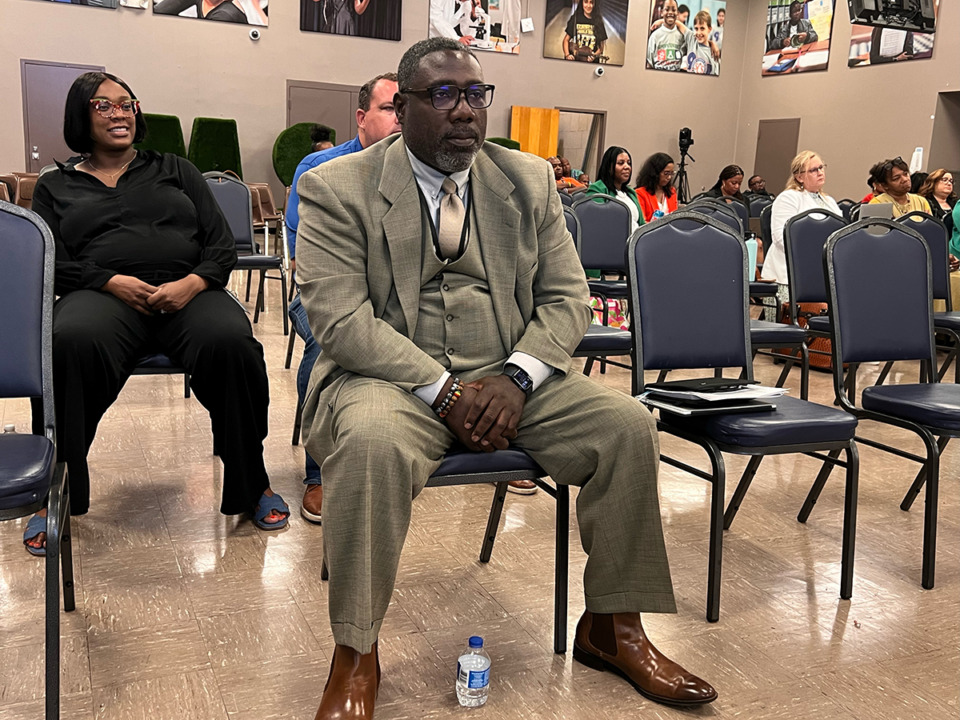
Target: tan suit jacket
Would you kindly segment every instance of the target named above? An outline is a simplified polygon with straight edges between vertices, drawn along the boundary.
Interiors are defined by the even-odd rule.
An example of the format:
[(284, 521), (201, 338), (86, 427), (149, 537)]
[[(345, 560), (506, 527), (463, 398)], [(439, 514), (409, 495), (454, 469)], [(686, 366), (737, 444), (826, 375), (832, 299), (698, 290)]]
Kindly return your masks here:
[[(312, 331), (322, 350), (313, 371), (304, 408), (304, 428), (310, 428), (321, 389), (345, 372), (384, 379), (408, 390), (437, 381), (445, 368), (413, 343), (418, 317), (423, 239), (422, 211), (416, 182), (401, 136), (393, 136), (363, 151), (322, 164), (302, 176), (297, 189), (300, 195), (297, 272)], [(471, 201), (476, 209), (478, 236), (469, 240), (480, 244), (503, 347), (532, 355), (564, 374), (590, 320), (587, 287), (572, 238), (567, 230), (550, 166), (537, 157), (486, 143), (471, 168)], [(400, 306), (394, 326), (382, 320), (385, 308)]]

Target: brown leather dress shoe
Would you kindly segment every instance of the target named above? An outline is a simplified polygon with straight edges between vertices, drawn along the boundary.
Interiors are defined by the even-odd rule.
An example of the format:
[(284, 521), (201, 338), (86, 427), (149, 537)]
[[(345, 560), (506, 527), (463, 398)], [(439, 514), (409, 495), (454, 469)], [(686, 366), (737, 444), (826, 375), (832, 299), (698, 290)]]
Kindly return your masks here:
[(377, 644), (375, 643), (370, 653), (361, 654), (349, 646), (336, 645), (329, 675), (315, 720), (372, 720), (381, 676)]
[(301, 504), (301, 516), (306, 520), (315, 524), (321, 524), (321, 515), (323, 492), (322, 485), (316, 484), (309, 484), (304, 493)]
[(597, 614), (585, 611), (577, 626), (573, 652), (574, 659), (594, 669), (612, 671), (624, 677), (641, 694), (651, 700), (665, 704), (685, 706), (705, 704), (717, 699), (717, 692), (710, 684), (689, 672), (662, 654), (647, 638), (642, 626), (639, 613)]

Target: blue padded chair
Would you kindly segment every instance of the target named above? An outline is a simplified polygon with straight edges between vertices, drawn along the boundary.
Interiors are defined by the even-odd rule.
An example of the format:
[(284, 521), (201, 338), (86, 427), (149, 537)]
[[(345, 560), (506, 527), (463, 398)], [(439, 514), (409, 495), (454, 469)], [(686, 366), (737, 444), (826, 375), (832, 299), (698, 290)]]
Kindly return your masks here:
[(75, 610), (68, 483), (65, 463), (57, 462), (52, 374), (52, 319), (55, 251), (52, 233), (37, 214), (5, 202), (0, 202), (0, 302), (5, 310), (0, 315), (0, 336), (3, 340), (3, 351), (0, 355), (0, 397), (40, 399), (33, 402), (35, 426), (42, 414), (42, 434), (0, 434), (0, 521), (25, 517), (47, 506), (45, 574), (45, 717), (49, 720), (59, 719), (60, 647), (60, 572), (62, 567), (64, 611)]
[[(642, 391), (644, 370), (717, 368), (740, 368), (745, 379), (754, 379), (750, 360), (746, 249), (743, 241), (714, 219), (692, 212), (679, 212), (637, 231), (629, 241), (628, 256), (634, 341), (634, 386)], [(691, 417), (660, 411), (658, 429), (701, 446), (708, 454), (712, 467), (709, 473), (662, 454), (661, 460), (712, 483), (707, 604), (707, 621), (719, 620), (723, 529), (728, 529), (765, 455), (801, 452), (825, 461), (821, 476), (835, 463), (846, 468), (840, 595), (844, 599), (852, 595), (858, 473), (858, 455), (854, 437), (857, 419), (844, 411), (785, 396), (774, 399), (775, 410), (767, 412), (731, 413)], [(724, 514), (725, 476), (724, 452), (751, 457)], [(697, 333), (679, 333), (675, 330), (701, 318), (704, 307), (710, 307), (711, 323), (698, 323)], [(670, 269), (683, 262), (686, 269), (686, 283), (676, 283)]]
[(574, 200), (573, 196), (566, 192), (558, 191), (561, 201), (565, 207), (572, 207)]
[[(940, 368), (938, 374), (939, 379), (943, 379), (951, 363), (956, 359), (960, 342), (960, 311), (951, 311), (952, 303), (949, 262), (949, 243), (950, 237), (943, 222), (926, 213), (915, 211), (902, 216), (896, 220), (921, 233), (927, 243), (931, 254), (933, 300), (945, 301), (947, 312), (935, 312), (933, 317), (935, 332), (945, 334), (953, 341), (953, 345), (939, 348), (947, 352), (947, 356)], [(960, 384), (960, 361), (955, 368), (955, 382)]]
[(151, 353), (139, 359), (132, 373), (134, 375), (184, 374), (184, 397), (188, 399), (191, 395), (189, 374), (186, 369), (176, 364), (166, 355), (162, 353)]
[(252, 216), (252, 198), (250, 188), (242, 182), (229, 174), (213, 171), (204, 174), (207, 183), (227, 221), (235, 240), (238, 258), (235, 270), (248, 271), (248, 279), (246, 300), (249, 301), (250, 283), (250, 272), (255, 270), (260, 272), (259, 283), (253, 322), (258, 323), (260, 311), (264, 308), (264, 286), (268, 270), (279, 270), (279, 276), (270, 279), (279, 279), (281, 283), (281, 296), (283, 307), (283, 320), (284, 336), (289, 333), (287, 309), (286, 273), (282, 256), (263, 255), (255, 241)]
[[(865, 219), (833, 234), (826, 245), (823, 262), (829, 283), (832, 348), (835, 364), (883, 361), (920, 360), (929, 382), (865, 387), (859, 407), (846, 395), (839, 379), (835, 374), (835, 391), (839, 405), (859, 419), (868, 419), (908, 430), (920, 437), (925, 449), (925, 457), (860, 436), (859, 442), (920, 463), (922, 468), (901, 503), (901, 510), (908, 510), (926, 481), (921, 583), (925, 589), (933, 588), (935, 579), (937, 513), (940, 457), (950, 438), (960, 437), (960, 385), (939, 383), (936, 373), (930, 251), (922, 236), (907, 224), (881, 219)], [(876, 308), (883, 306), (886, 311), (877, 314)]]
[[(623, 277), (625, 270), (623, 263), (623, 252), (631, 232), (631, 214), (627, 205), (614, 197), (600, 194), (592, 194), (574, 201), (572, 208), (580, 223), (579, 243), (577, 247), (582, 266), (586, 269), (600, 270), (601, 274), (616, 273)], [(620, 280), (616, 281), (587, 279), (591, 295), (599, 297), (603, 303), (603, 324), (608, 326), (607, 299), (626, 299), (629, 294), (626, 283)]]
[[(763, 320), (750, 320), (750, 334), (752, 353), (754, 357), (758, 354), (773, 356), (769, 349), (790, 349), (800, 352), (801, 385), (800, 397), (806, 401), (809, 390), (809, 363), (805, 332), (797, 326)], [(743, 237), (743, 225), (734, 208), (741, 204), (737, 202), (727, 203), (711, 198), (704, 198), (687, 206), (685, 210), (699, 213), (717, 220), (725, 224), (739, 237)], [(756, 282), (751, 279), (749, 283), (750, 298), (776, 297), (776, 283)], [(785, 360), (784, 367), (776, 383), (776, 387), (782, 387), (786, 381), (795, 361), (794, 356), (788, 356)], [(782, 353), (775, 356), (782, 359)]]
[[(629, 356), (632, 346), (632, 339), (629, 331), (591, 323), (588, 327), (583, 339), (574, 352), (572, 357), (581, 357), (586, 358), (583, 371), (585, 375), (589, 376), (596, 358), (604, 358), (601, 364), (608, 362), (619, 367), (630, 369), (630, 365), (607, 359), (612, 356)], [(575, 244), (579, 247), (580, 229), (580, 223), (576, 214), (571, 207), (564, 207), (563, 212), (567, 228)]]
[[(569, 487), (562, 485), (552, 485), (544, 480), (546, 473), (522, 449), (510, 448), (489, 453), (468, 451), (460, 446), (454, 446), (448, 451), (436, 472), (428, 479), (426, 487), (446, 487), (458, 485), (496, 483), (496, 488), (479, 559), (483, 563), (489, 562), (497, 532), (507, 489), (507, 482), (530, 479), (557, 501), (556, 514), (554, 650), (557, 654), (565, 653), (568, 603), (569, 543)], [(321, 580), (329, 579), (325, 559), (321, 571)]]
[(769, 252), (772, 245), (772, 203), (771, 206), (765, 208), (760, 212), (761, 240), (765, 258)]
[(773, 198), (766, 195), (753, 195), (749, 197), (749, 218), (759, 218), (763, 210), (767, 207), (771, 206), (773, 202)]
[(858, 207), (860, 203), (851, 199), (845, 198), (838, 201), (838, 205), (845, 220), (852, 222), (851, 213), (854, 207)]

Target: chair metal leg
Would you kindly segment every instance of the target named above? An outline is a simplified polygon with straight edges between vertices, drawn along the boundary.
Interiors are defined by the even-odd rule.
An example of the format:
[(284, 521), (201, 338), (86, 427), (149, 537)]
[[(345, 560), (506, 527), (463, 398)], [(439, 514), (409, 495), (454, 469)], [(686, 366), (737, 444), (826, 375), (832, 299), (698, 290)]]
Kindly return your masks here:
[(297, 332), (289, 333), (289, 338), (287, 346), (285, 362), (284, 367), (286, 369), (290, 369), (292, 361), (292, 357), (294, 348), (295, 341), (297, 337)]
[(593, 366), (596, 358), (592, 357), (587, 357), (585, 363), (583, 373), (585, 376), (589, 377), (592, 371)]
[(184, 373), (184, 397), (188, 399), (191, 397), (190, 378), (189, 373)]
[[(834, 463), (825, 460), (811, 488), (797, 517), (797, 520), (802, 523), (806, 522), (824, 487), (834, 467)], [(828, 452), (828, 457), (835, 460), (839, 457), (841, 450), (836, 449)]]
[(936, 547), (939, 479), (939, 449), (936, 441), (930, 433), (925, 431), (922, 436), (927, 452), (927, 460), (925, 464), (926, 478), (925, 511), (924, 518), (922, 571), (921, 584), (924, 589), (933, 589), (935, 582)]
[(856, 525), (858, 494), (859, 460), (857, 447), (855, 440), (851, 441), (845, 452), (846, 456), (846, 480), (844, 502), (843, 531), (841, 563), (841, 574), (840, 597), (848, 600), (852, 595), (854, 572)]
[(810, 370), (809, 351), (805, 342), (800, 347), (801, 355), (801, 387), (800, 396), (802, 400), (807, 400), (809, 395), (809, 386)]
[(748, 489), (754, 478), (758, 468), (763, 459), (763, 455), (753, 455), (750, 459), (740, 479), (724, 515), (723, 529), (728, 530), (732, 524), (734, 518), (743, 500)]
[(555, 588), (554, 651), (558, 654), (565, 654), (567, 647), (566, 629), (567, 625), (568, 603), (569, 549), (569, 487), (557, 484), (556, 489), (556, 537), (555, 560)]
[(481, 551), (479, 558), (480, 562), (487, 563), (491, 556), (493, 546), (496, 536), (508, 486), (506, 482), (498, 482), (496, 486)]
[(664, 382), (669, 372), (669, 370), (665, 369), (663, 369), (658, 372), (657, 382)]
[(325, 582), (329, 580), (329, 573), (326, 558), (324, 558), (322, 562), (321, 573), (321, 581)]
[(264, 300), (265, 280), (266, 270), (261, 270), (257, 297), (255, 303), (255, 308), (253, 321), (254, 325), (258, 322), (260, 313), (264, 306)]
[[(60, 587), (61, 558), (71, 561), (69, 573), (64, 565), (64, 578), (65, 582), (64, 599), (65, 610), (70, 611), (76, 609), (72, 577), (72, 554), (68, 547), (65, 556), (61, 555), (62, 531), (69, 533), (69, 525), (65, 518), (69, 518), (69, 500), (66, 489), (66, 465), (60, 464), (55, 468), (54, 483), (49, 495), (46, 528), (47, 540), (45, 562), (45, 717), (49, 720), (59, 720), (60, 688)], [(71, 585), (66, 586), (68, 578)]]
[(249, 302), (250, 300), (251, 278), (252, 270), (248, 270), (247, 274), (247, 278), (245, 298), (245, 302)]
[[(926, 476), (926, 468), (924, 465), (918, 472), (914, 481), (901, 502), (900, 509), (904, 511), (909, 511), (914, 501), (918, 495), (924, 484)], [(939, 454), (943, 454), (942, 453), (950, 439), (951, 438), (943, 436), (938, 439), (937, 443)]]
[(291, 443), (293, 446), (299, 445), (302, 421), (302, 405), (298, 400), (295, 417), (295, 421), (293, 431), (293, 435)]
[(286, 289), (286, 274), (284, 269), (281, 265), (280, 271), (281, 289), (281, 297), (283, 308), (283, 327), (285, 336), (290, 334), (288, 314), (288, 305)]
[(885, 380), (893, 366), (893, 361), (885, 363), (875, 383), (875, 386), (879, 386), (883, 384)]
[(711, 513), (709, 537), (708, 579), (707, 588), (707, 606), (706, 617), (709, 622), (717, 622), (719, 618), (722, 565), (723, 517), (723, 507), (725, 495), (725, 465), (721, 452), (714, 446), (711, 444), (704, 446), (710, 458), (713, 472), (711, 496)]

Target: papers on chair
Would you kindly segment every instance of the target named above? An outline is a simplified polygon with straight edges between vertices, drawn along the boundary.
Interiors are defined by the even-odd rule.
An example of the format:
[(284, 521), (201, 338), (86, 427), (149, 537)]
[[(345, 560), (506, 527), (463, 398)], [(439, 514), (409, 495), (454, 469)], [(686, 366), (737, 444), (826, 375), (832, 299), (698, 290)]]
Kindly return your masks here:
[(718, 402), (737, 400), (767, 399), (781, 396), (786, 393), (788, 389), (751, 384), (740, 388), (705, 392), (684, 390), (651, 389), (645, 392), (642, 396), (653, 396), (687, 401)]
[(694, 416), (716, 414), (772, 411), (776, 409), (775, 405), (770, 401), (786, 393), (786, 389), (754, 385), (728, 390), (708, 392), (664, 390), (648, 390), (636, 398), (650, 408), (655, 408), (682, 416)]

